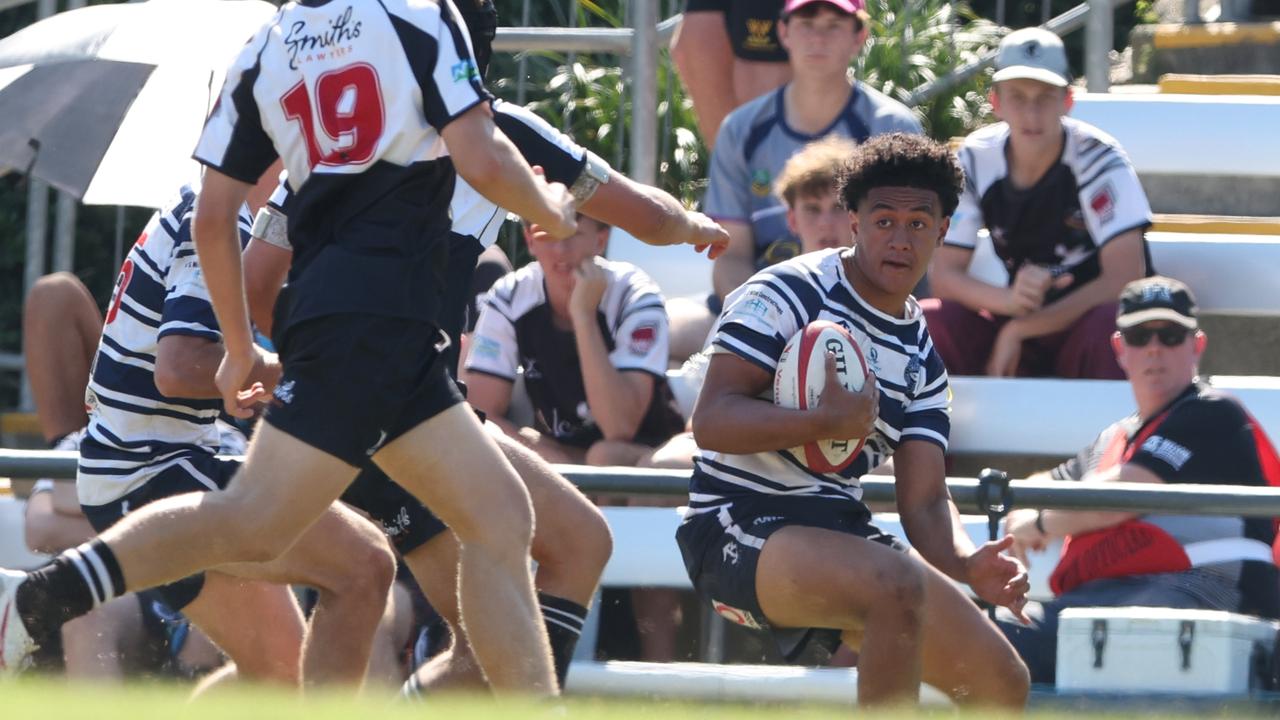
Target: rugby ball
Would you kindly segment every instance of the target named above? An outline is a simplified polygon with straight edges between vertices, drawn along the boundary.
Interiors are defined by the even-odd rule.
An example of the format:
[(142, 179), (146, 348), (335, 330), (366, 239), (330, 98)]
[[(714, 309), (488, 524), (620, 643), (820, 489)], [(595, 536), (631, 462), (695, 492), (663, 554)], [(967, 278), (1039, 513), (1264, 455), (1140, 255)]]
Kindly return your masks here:
[[(828, 352), (834, 353), (838, 377), (846, 389), (856, 392), (862, 389), (867, 373), (867, 365), (858, 344), (844, 327), (831, 321), (819, 320), (808, 324), (793, 336), (785, 346), (778, 363), (774, 383), (774, 403), (781, 407), (803, 410), (816, 408), (827, 379), (826, 356)], [(839, 472), (850, 465), (862, 448), (865, 438), (844, 440), (828, 439), (810, 442), (800, 447), (791, 448), (790, 452), (811, 470), (822, 473)]]

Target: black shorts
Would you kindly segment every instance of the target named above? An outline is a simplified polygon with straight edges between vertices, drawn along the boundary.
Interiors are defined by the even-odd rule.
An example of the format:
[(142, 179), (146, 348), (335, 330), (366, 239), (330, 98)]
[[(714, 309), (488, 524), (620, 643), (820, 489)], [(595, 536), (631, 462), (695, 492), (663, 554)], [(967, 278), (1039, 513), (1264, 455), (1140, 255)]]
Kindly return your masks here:
[(369, 461), (342, 496), (342, 501), (367, 513), (383, 530), (401, 556), (407, 555), (449, 528), (414, 496), (393, 481), (375, 465)]
[(860, 503), (818, 498), (761, 496), (738, 499), (719, 510), (692, 516), (678, 528), (676, 538), (695, 589), (719, 615), (732, 622), (754, 630), (770, 632), (787, 661), (796, 661), (811, 643), (830, 653), (839, 645), (841, 630), (832, 628), (772, 628), (760, 606), (756, 590), (756, 575), (760, 552), (769, 536), (785, 526), (815, 527), (851, 534), (906, 552), (908, 547), (892, 535), (884, 533), (870, 523), (870, 511)]
[[(127, 514), (160, 499), (192, 492), (205, 492), (225, 488), (240, 466), (238, 461), (200, 454), (180, 459), (177, 463), (159, 472), (144, 484), (114, 502), (97, 506), (81, 506), (93, 529), (100, 533), (115, 524)], [(204, 574), (200, 573), (179, 581), (155, 588), (154, 592), (173, 610), (180, 611), (198, 596), (204, 584)]]
[(355, 467), (362, 467), (381, 446), (463, 400), (440, 358), (448, 339), (431, 323), (381, 316), (350, 313), (317, 317), (288, 328), (277, 342), (284, 371), (264, 420), (284, 432)]
[(778, 40), (777, 27), (784, 0), (688, 0), (685, 12), (715, 11), (724, 12), (726, 28), (735, 56), (745, 60), (767, 62), (785, 62), (789, 59), (787, 53)]
[(450, 375), (456, 377), (460, 358), (460, 336), (468, 323), (469, 308), (474, 301), (473, 284), (477, 261), (482, 251), (479, 242), (473, 238), (451, 232), (449, 238), (449, 254), (444, 277), (445, 282), (439, 319), (441, 329), (450, 339), (450, 346), (443, 351), (443, 358)]

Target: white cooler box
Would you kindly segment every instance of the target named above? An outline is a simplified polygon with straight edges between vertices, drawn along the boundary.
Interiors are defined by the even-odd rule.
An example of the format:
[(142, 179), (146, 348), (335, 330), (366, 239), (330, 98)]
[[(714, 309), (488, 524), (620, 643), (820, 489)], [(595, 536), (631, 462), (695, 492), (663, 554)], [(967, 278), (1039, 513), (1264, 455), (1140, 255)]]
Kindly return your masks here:
[(1198, 694), (1246, 694), (1256, 687), (1259, 673), (1270, 662), (1280, 628), (1280, 623), (1221, 611), (1173, 609), (1141, 607), (1066, 608), (1060, 615), (1057, 646), (1056, 685), (1059, 692), (1116, 692)]

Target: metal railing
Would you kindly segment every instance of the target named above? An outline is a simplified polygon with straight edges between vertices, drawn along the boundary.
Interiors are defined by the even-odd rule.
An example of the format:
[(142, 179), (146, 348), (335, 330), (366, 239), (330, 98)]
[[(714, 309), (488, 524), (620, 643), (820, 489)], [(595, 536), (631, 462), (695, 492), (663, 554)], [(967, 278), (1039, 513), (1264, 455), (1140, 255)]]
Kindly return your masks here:
[[(1212, 485), (1161, 485), (1122, 483), (1090, 484), (1050, 481), (1021, 480), (1010, 483), (1010, 495), (1004, 498), (1007, 507), (1108, 510), (1153, 513), (1258, 517), (1280, 517), (1280, 488)], [(688, 492), (689, 471), (557, 465), (556, 469), (583, 491), (589, 493), (658, 496), (683, 496)], [(74, 478), (78, 454), (74, 452), (41, 450), (0, 449), (0, 476), (21, 479), (47, 478), (66, 481)], [(970, 478), (947, 478), (948, 489), (962, 513), (986, 514), (987, 508), (981, 481)], [(890, 477), (866, 476), (861, 481), (864, 501), (876, 503), (892, 502), (895, 497), (895, 483)]]

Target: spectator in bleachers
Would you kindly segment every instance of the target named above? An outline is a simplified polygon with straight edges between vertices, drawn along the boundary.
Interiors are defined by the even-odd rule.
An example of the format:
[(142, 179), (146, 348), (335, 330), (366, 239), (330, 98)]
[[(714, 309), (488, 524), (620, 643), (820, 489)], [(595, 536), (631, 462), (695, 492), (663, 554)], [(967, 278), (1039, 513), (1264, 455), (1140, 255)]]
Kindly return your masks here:
[[(182, 615), (169, 609), (157, 594), (146, 592), (125, 596), (109, 602), (82, 617), (67, 623), (48, 648), (43, 648), (36, 659), (37, 667), (53, 668), (61, 663), (69, 679), (122, 680), (126, 672), (175, 674), (191, 677), (213, 669), (223, 662), (219, 652), (198, 629), (192, 628)], [(38, 422), (51, 449), (76, 451), (88, 421), (83, 400), (91, 363), (102, 328), (102, 316), (86, 286), (72, 273), (56, 273), (39, 278), (28, 294), (23, 306), (23, 349)], [(95, 533), (80, 508), (73, 482), (38, 481), (26, 502), (24, 518), (25, 542), (34, 553), (54, 554), (92, 539)]]
[(784, 0), (688, 0), (679, 26), (672, 41), (671, 55), (693, 103), (699, 129), (708, 150), (713, 150), (718, 131), (725, 117), (736, 107), (787, 82), (792, 77), (786, 51), (778, 40), (777, 25)]
[[(665, 445), (683, 426), (665, 377), (668, 354), (668, 322), (661, 293), (651, 279), (635, 266), (601, 259), (611, 227), (579, 214), (577, 233), (563, 241), (540, 240), (526, 227), (526, 241), (536, 261), (498, 281), (486, 298), (470, 341), (464, 376), (470, 402), (511, 436), (551, 462), (603, 465), (648, 466), (668, 456)], [(652, 661), (672, 660), (674, 655), (674, 618), (678, 612), (676, 596), (667, 590), (645, 590), (634, 600), (643, 658)], [(535, 427), (520, 427), (506, 418), (517, 373), (520, 368), (535, 412)]]
[[(1271, 518), (1138, 514), (1123, 512), (1018, 509), (1009, 514), (1006, 527), (1015, 539), (1014, 552), (1025, 560), (1026, 549), (1042, 549), (1055, 538), (1065, 538), (1062, 555), (1050, 579), (1056, 599), (1026, 611), (1036, 622), (1030, 627), (1005, 622), (1002, 627), (1029, 666), (1034, 683), (1054, 680), (1058, 615), (1063, 608), (1086, 606), (1138, 606), (1219, 610), (1280, 618), (1280, 578), (1272, 551), (1276, 536)], [(1198, 377), (1198, 363), (1208, 340), (1198, 327), (1196, 303), (1189, 289), (1179, 281), (1158, 276), (1128, 283), (1121, 295), (1111, 346), (1128, 377), (1138, 412), (1109, 426), (1079, 455), (1044, 474), (1044, 479), (1087, 482), (1194, 483), (1257, 486), (1280, 485), (1280, 460), (1261, 427), (1237, 400), (1217, 391)]]
[(758, 97), (730, 113), (720, 129), (720, 140), (713, 155), (704, 210), (730, 234), (729, 248), (714, 262), (713, 279), (715, 294), (720, 301), (762, 267), (799, 255), (801, 245), (787, 228), (785, 208), (771, 190), (787, 159), (809, 143), (827, 136), (838, 136), (861, 142), (873, 135), (897, 131), (922, 133), (921, 125), (910, 109), (852, 78), (850, 66), (867, 41), (870, 19), (861, 0), (787, 0), (777, 29), (781, 43), (788, 50), (793, 79), (777, 91)]
[[(1067, 58), (1060, 38), (1046, 30), (1031, 28), (1010, 33), (1000, 44), (990, 101), (1001, 122), (969, 135), (958, 154), (966, 175), (965, 191), (942, 248), (935, 254), (928, 278), (936, 298), (923, 301), (933, 340), (950, 373), (957, 375), (1049, 375), (1072, 378), (1120, 379), (1124, 377), (1106, 340), (1114, 329), (1115, 299), (1125, 283), (1150, 274), (1150, 258), (1144, 235), (1151, 222), (1151, 210), (1133, 167), (1115, 140), (1096, 128), (1066, 116), (1073, 104)], [(1006, 286), (991, 285), (967, 272), (982, 228), (986, 228), (1009, 279)]]
[[(576, 233), (563, 241), (540, 240), (526, 227), (526, 240), (536, 261), (500, 280), (487, 295), (471, 340), (464, 375), (470, 402), (498, 424), (507, 435), (527, 445), (548, 461), (604, 465), (633, 464), (678, 432), (682, 424), (666, 381), (668, 324), (662, 296), (653, 281), (632, 265), (602, 259), (610, 227), (580, 214)], [(518, 427), (506, 418), (517, 373), (520, 368), (536, 415), (535, 427)]]

